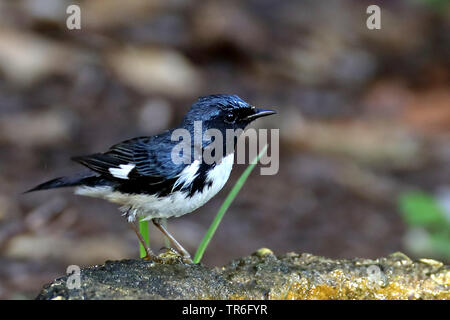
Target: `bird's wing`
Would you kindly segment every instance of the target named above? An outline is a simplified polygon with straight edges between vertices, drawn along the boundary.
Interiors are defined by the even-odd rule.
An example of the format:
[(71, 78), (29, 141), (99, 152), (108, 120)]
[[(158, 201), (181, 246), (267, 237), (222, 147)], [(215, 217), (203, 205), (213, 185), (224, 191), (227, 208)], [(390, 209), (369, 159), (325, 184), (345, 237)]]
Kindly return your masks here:
[(171, 160), (171, 150), (172, 146), (161, 139), (156, 135), (155, 137), (142, 137), (136, 138), (122, 142), (113, 146), (106, 152), (71, 158), (73, 160), (106, 177), (114, 179), (127, 180), (133, 180), (143, 178), (154, 178), (155, 182), (175, 177), (184, 167), (175, 165)]

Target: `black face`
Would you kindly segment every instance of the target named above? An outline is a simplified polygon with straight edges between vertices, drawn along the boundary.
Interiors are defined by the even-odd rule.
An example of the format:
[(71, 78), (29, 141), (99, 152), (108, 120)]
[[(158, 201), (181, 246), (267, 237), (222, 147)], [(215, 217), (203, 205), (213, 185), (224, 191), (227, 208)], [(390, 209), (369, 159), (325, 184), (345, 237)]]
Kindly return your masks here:
[[(220, 141), (223, 143), (222, 157), (234, 150), (229, 151), (229, 146), (236, 146), (237, 140), (247, 125), (259, 118), (277, 113), (272, 110), (257, 108), (247, 103), (235, 95), (213, 95), (199, 98), (187, 114), (178, 128), (186, 129), (193, 135), (190, 141), (196, 143), (195, 134), (197, 134), (199, 129), (199, 125), (201, 125), (202, 134), (204, 134), (202, 141), (202, 149)], [(209, 130), (219, 130), (222, 135), (219, 141), (215, 142), (218, 137), (216, 131)], [(195, 154), (194, 150), (191, 154)]]
[(185, 119), (185, 123), (192, 123), (195, 121), (201, 121), (206, 129), (213, 128), (221, 130), (228, 129), (243, 129), (250, 123), (258, 118), (274, 114), (277, 112), (270, 110), (257, 108), (247, 103), (235, 95), (213, 95), (211, 96), (201, 97), (192, 107)]
[(271, 115), (276, 113), (275, 111), (266, 109), (257, 108), (248, 104), (246, 107), (234, 108), (224, 111), (223, 114), (222, 119), (224, 123), (229, 125), (235, 128), (244, 128), (253, 121), (261, 117)]

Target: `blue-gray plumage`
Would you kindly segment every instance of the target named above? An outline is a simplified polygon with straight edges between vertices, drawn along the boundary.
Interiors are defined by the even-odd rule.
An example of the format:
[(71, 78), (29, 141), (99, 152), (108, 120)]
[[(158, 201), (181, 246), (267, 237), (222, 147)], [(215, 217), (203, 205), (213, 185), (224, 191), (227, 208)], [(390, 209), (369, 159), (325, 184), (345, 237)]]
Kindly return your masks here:
[[(176, 129), (186, 129), (194, 141), (196, 122), (201, 122), (202, 134), (211, 129), (219, 130), (225, 138), (227, 130), (244, 129), (249, 123), (260, 117), (274, 114), (274, 111), (255, 108), (235, 95), (220, 94), (201, 97), (192, 106), (178, 127), (150, 137), (140, 137), (124, 141), (113, 146), (106, 152), (71, 158), (89, 169), (74, 176), (57, 178), (37, 186), (27, 192), (63, 187), (76, 187), (76, 194), (102, 198), (120, 204), (122, 210), (137, 232), (134, 222), (137, 216), (150, 220), (164, 233), (182, 253), (185, 259), (189, 261), (189, 254), (159, 223), (160, 218), (176, 217), (191, 212), (201, 206), (217, 193), (227, 181), (232, 168), (234, 153), (227, 150), (224, 139), (223, 153), (217, 162), (209, 163), (195, 157), (195, 148), (204, 150), (212, 141), (200, 140), (200, 145), (192, 144), (188, 162), (173, 162), (172, 153), (178, 142), (171, 138)], [(157, 259), (148, 247), (146, 252), (150, 258)], [(138, 231), (137, 236), (142, 240)]]

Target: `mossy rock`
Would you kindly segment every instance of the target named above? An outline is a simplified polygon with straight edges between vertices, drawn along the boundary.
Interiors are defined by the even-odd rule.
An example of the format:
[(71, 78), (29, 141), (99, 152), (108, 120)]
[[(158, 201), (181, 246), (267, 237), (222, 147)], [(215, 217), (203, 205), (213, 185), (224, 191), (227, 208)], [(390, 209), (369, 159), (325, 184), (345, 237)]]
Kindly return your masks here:
[(69, 289), (67, 285), (67, 276), (57, 279), (42, 290), (37, 299), (450, 299), (450, 268), (435, 260), (427, 259), (413, 261), (403, 254), (396, 253), (384, 258), (372, 259), (342, 259), (338, 260), (305, 254), (290, 253), (277, 257), (268, 249), (262, 249), (252, 255), (236, 260), (223, 267), (217, 268), (209, 268), (201, 264), (193, 265), (178, 263), (160, 264), (142, 260), (109, 261), (104, 264), (81, 269), (80, 289)]

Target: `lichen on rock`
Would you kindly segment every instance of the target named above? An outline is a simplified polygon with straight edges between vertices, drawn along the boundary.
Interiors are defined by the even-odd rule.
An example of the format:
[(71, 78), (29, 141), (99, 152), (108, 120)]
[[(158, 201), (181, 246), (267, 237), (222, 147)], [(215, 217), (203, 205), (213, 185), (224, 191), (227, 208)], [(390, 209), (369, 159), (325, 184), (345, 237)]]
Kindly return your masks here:
[(403, 254), (397, 253), (376, 260), (359, 258), (338, 260), (305, 254), (290, 253), (277, 257), (268, 249), (260, 249), (252, 255), (235, 260), (223, 267), (209, 268), (201, 264), (189, 265), (179, 263), (159, 264), (143, 260), (108, 261), (104, 264), (86, 268), (81, 270), (81, 287), (77, 289), (69, 289), (66, 284), (67, 276), (57, 279), (42, 290), (37, 299), (450, 299), (450, 267), (432, 259), (424, 259), (413, 261)]

